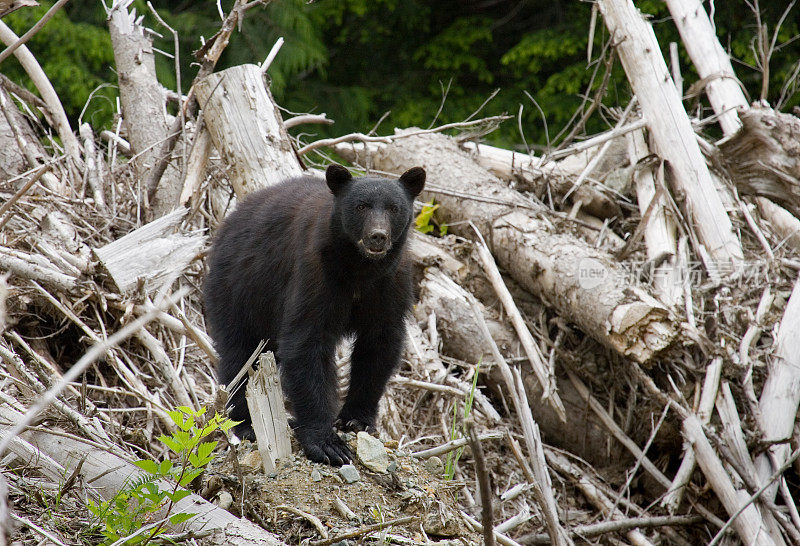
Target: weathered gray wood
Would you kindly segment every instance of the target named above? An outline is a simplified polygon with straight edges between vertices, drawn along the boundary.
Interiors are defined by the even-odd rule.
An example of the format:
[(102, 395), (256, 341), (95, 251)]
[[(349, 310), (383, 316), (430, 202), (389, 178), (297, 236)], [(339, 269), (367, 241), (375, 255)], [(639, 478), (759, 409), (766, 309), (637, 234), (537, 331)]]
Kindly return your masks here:
[[(166, 92), (157, 80), (152, 43), (134, 9), (128, 12), (129, 0), (114, 0), (108, 16), (108, 22), (118, 77), (122, 115), (128, 139), (135, 155), (134, 164), (137, 177), (143, 186), (149, 174), (158, 161), (162, 142), (168, 138), (168, 126), (166, 108)], [(156, 217), (161, 216), (176, 206), (181, 189), (179, 171), (173, 167), (169, 167), (161, 179), (152, 206)], [(145, 193), (148, 188), (141, 188)]]
[(721, 277), (737, 271), (743, 260), (743, 251), (709, 172), (677, 90), (673, 83), (651, 25), (644, 19), (631, 0), (598, 0), (597, 4), (617, 45), (616, 49), (638, 101), (656, 147), (656, 152), (668, 162), (674, 185), (685, 197), (687, 214), (710, 259), (706, 266), (712, 276)]
[(714, 112), (718, 115), (718, 119), (724, 134), (728, 136), (736, 133), (742, 126), (736, 109), (748, 107), (740, 82), (736, 79), (729, 57), (718, 40), (711, 22), (700, 0), (666, 0), (666, 4), (679, 31), (684, 45), (701, 79), (706, 80), (705, 90)]
[[(749, 495), (744, 491), (736, 489), (711, 445), (705, 435), (698, 417), (692, 414), (685, 419), (683, 425), (684, 434), (696, 453), (697, 461), (727, 513), (731, 515), (739, 510)], [(743, 510), (734, 522), (733, 526), (745, 544), (757, 546), (775, 546), (775, 542), (769, 535), (765, 524), (759, 511), (755, 505), (751, 504)]]
[(255, 65), (239, 65), (211, 75), (196, 84), (196, 92), (212, 142), (228, 165), (232, 185), (239, 198), (256, 189), (272, 185), (293, 176), (303, 175), (304, 170), (292, 146), (279, 112), (263, 80), (260, 69)]
[(188, 209), (182, 208), (145, 225), (119, 239), (100, 248), (94, 249), (94, 254), (110, 277), (120, 293), (125, 294), (137, 289), (141, 278), (145, 288), (157, 286), (159, 282), (186, 268), (199, 253), (207, 240), (203, 235), (175, 233)]
[[(774, 443), (768, 450), (757, 457), (755, 462), (760, 481), (766, 480), (775, 469), (771, 460), (778, 466), (782, 465), (789, 456), (790, 448), (788, 441), (792, 435), (800, 401), (800, 277), (795, 283), (794, 288), (785, 308), (776, 337), (776, 343), (759, 402), (760, 415), (759, 422), (764, 441)], [(765, 498), (774, 499), (778, 486), (777, 481), (763, 493)]]
[(264, 470), (268, 474), (276, 471), (278, 460), (291, 455), (290, 431), (284, 405), (279, 373), (274, 355), (270, 352), (260, 354), (259, 366), (255, 371), (251, 371), (246, 390), (246, 398)]

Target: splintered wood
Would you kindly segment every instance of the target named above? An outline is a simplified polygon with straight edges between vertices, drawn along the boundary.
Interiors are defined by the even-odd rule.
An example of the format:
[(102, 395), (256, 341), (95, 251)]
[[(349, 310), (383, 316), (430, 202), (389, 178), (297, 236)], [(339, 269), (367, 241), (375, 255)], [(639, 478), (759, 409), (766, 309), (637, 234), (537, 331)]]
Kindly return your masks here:
[(281, 390), (280, 377), (274, 355), (270, 352), (260, 354), (258, 368), (250, 373), (246, 390), (246, 398), (264, 470), (267, 474), (275, 472), (277, 468), (277, 461), (291, 454), (290, 432)]
[(174, 233), (188, 211), (182, 207), (100, 248), (94, 249), (94, 253), (120, 293), (128, 294), (140, 288), (151, 288), (159, 286), (163, 281), (173, 278), (182, 272), (190, 262), (196, 258), (205, 243), (205, 237), (198, 234)]

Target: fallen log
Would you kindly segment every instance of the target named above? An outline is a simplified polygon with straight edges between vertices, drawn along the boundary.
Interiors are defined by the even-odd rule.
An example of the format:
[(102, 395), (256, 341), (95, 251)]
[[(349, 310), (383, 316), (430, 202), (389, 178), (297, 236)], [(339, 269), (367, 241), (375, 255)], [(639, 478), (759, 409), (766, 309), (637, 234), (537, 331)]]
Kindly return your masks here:
[[(482, 362), (488, 365), (486, 384), (496, 393), (503, 391), (498, 386), (504, 383), (498, 367), (494, 365), (494, 358), (482, 334), (475, 310), (475, 304), (484, 318), (493, 340), (506, 358), (516, 357), (520, 351), (513, 331), (490, 310), (478, 302), (464, 289), (438, 270), (427, 269), (420, 285), (420, 300), (414, 310), (417, 320), (424, 320), (431, 312), (435, 312), (437, 333), (441, 336), (443, 353), (467, 362)], [(601, 464), (607, 463), (607, 434), (593, 416), (585, 411), (585, 403), (571, 383), (556, 377), (556, 390), (566, 409), (566, 421), (562, 420), (559, 412), (546, 400), (542, 399), (543, 389), (534, 374), (525, 373), (523, 377), (524, 387), (532, 413), (548, 444), (564, 448), (591, 462)]]
[(93, 250), (102, 267), (106, 271), (119, 293), (128, 294), (137, 289), (140, 285), (150, 288), (156, 287), (160, 283), (181, 273), (200, 252), (206, 240), (204, 236), (197, 234), (186, 234), (175, 232), (188, 211), (184, 208), (180, 208), (145, 225), (102, 247)]
[(704, 85), (706, 93), (725, 136), (732, 136), (743, 126), (737, 114), (737, 108), (747, 109), (748, 105), (740, 83), (736, 77), (731, 64), (729, 55), (725, 52), (716, 36), (713, 25), (700, 0), (667, 0), (667, 6), (679, 31), (684, 45)]
[[(477, 162), (498, 177), (510, 180), (521, 180), (538, 195), (543, 195), (549, 187), (555, 194), (562, 196), (571, 190), (575, 179), (590, 162), (592, 153), (596, 153), (596, 147), (579, 150), (559, 161), (552, 160), (472, 142), (465, 142), (461, 146), (472, 153)], [(582, 202), (582, 210), (601, 219), (610, 218), (621, 214), (621, 209), (614, 199), (589, 184), (583, 184), (570, 195), (570, 203)], [(606, 162), (607, 164), (595, 170), (598, 178), (620, 165), (616, 162)], [(613, 160), (619, 160), (618, 154), (612, 154)], [(624, 139), (619, 143), (624, 147)]]
[(677, 90), (671, 78), (651, 25), (644, 19), (631, 0), (598, 0), (598, 5), (608, 28), (617, 44), (616, 49), (639, 104), (656, 147), (656, 152), (668, 162), (676, 191), (684, 197), (687, 216), (696, 230), (699, 242), (709, 257), (705, 266), (711, 275), (721, 277), (737, 271), (743, 260), (743, 251), (707, 167)]
[[(772, 444), (767, 451), (756, 458), (755, 463), (759, 479), (766, 480), (776, 468), (781, 466), (789, 456), (790, 448), (789, 441), (792, 435), (800, 401), (800, 338), (797, 334), (800, 327), (800, 279), (798, 279), (787, 303), (777, 333), (775, 347), (759, 402), (760, 415), (758, 420), (763, 436), (763, 440)], [(770, 500), (775, 498), (778, 486), (777, 481), (764, 492), (764, 497)]]
[(342, 156), (385, 171), (398, 172), (415, 165), (425, 166), (428, 182), (423, 199), (437, 198), (446, 222), (455, 224), (452, 230), (469, 237), (472, 231), (456, 224), (468, 220), (473, 221), (486, 236), (491, 249), (500, 266), (522, 285), (598, 341), (625, 356), (644, 364), (675, 341), (677, 329), (665, 307), (641, 290), (634, 288), (626, 291), (626, 274), (620, 264), (609, 255), (592, 247), (579, 238), (557, 231), (551, 220), (544, 213), (544, 207), (513, 190), (474, 162), (452, 139), (442, 135), (425, 135), (403, 138), (401, 130), (390, 144), (338, 144), (334, 149)]

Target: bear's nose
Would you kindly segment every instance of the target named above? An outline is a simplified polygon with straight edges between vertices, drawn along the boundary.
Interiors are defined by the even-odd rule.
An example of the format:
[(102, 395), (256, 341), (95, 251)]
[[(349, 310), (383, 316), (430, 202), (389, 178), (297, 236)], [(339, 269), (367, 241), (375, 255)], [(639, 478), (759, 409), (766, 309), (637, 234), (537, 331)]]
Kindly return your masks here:
[(388, 240), (388, 235), (386, 231), (381, 230), (378, 230), (371, 232), (368, 238), (369, 245), (373, 248), (381, 248), (385, 246)]

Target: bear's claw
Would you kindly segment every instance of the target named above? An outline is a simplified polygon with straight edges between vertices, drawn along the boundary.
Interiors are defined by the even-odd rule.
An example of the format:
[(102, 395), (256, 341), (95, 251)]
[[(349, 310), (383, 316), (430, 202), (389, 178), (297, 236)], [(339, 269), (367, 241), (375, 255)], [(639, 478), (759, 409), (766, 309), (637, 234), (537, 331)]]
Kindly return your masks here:
[(328, 464), (334, 466), (340, 466), (350, 463), (353, 458), (353, 454), (349, 448), (341, 439), (337, 434), (331, 431), (328, 436), (314, 441), (301, 442), (307, 457), (311, 460), (315, 462)]

